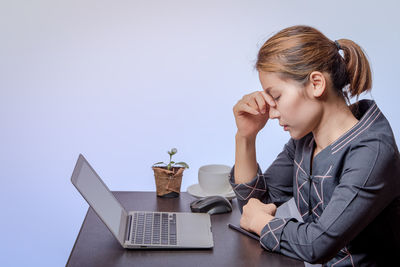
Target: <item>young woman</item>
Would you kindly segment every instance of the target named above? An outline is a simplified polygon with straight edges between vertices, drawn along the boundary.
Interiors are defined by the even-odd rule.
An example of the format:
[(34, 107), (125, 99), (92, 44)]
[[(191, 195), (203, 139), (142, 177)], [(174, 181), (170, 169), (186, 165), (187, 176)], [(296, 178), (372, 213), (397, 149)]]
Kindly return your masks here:
[[(266, 249), (312, 263), (321, 263), (331, 266), (392, 266), (393, 262), (399, 265), (400, 239), (400, 157), (390, 125), (373, 100), (361, 100), (350, 106), (348, 96), (357, 97), (372, 87), (371, 73), (368, 61), (361, 48), (351, 40), (345, 39), (331, 41), (316, 29), (306, 26), (294, 26), (282, 30), (266, 41), (259, 51), (256, 65), (263, 90), (246, 95), (233, 107), (237, 127), (235, 164), (231, 173), (231, 181), (242, 212), (240, 226), (261, 236), (260, 243)], [(290, 133), (291, 138), (269, 168), (263, 174), (256, 160), (255, 142), (257, 134), (265, 125), (268, 119), (277, 119), (284, 130)], [(293, 197), (303, 221), (275, 217), (276, 207)], [(343, 57), (338, 51), (343, 50)]]

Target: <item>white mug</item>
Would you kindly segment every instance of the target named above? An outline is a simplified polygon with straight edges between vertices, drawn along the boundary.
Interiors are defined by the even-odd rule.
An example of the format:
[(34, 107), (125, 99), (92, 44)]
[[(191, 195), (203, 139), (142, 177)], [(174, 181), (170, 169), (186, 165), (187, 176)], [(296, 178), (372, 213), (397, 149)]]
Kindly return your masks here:
[(231, 170), (230, 166), (218, 164), (211, 164), (209, 165), (205, 165), (199, 168), (198, 174), (198, 178), (199, 184), (201, 188), (207, 195), (214, 194), (224, 194), (232, 190), (231, 186), (229, 182), (229, 175)]

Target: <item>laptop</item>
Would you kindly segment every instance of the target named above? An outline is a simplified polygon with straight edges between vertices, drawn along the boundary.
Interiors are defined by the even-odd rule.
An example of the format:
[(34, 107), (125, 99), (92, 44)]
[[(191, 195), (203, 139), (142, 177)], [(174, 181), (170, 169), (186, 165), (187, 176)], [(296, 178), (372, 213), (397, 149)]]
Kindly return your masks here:
[(211, 229), (211, 224), (210, 215), (206, 213), (163, 212), (147, 211), (127, 211), (115, 197), (108, 188), (99, 176), (82, 155), (79, 156), (71, 178), (73, 184), (121, 245), (122, 247), (130, 249), (148, 249), (209, 248), (213, 248), (213, 239)]

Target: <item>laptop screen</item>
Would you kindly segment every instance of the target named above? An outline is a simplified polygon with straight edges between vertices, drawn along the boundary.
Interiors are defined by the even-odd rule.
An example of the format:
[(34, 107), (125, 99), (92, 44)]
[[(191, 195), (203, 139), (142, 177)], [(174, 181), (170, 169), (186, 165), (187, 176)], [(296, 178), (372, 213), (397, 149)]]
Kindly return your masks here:
[(120, 232), (121, 218), (125, 210), (96, 173), (82, 156), (80, 156), (72, 177), (72, 181), (82, 195), (112, 232), (118, 238)]

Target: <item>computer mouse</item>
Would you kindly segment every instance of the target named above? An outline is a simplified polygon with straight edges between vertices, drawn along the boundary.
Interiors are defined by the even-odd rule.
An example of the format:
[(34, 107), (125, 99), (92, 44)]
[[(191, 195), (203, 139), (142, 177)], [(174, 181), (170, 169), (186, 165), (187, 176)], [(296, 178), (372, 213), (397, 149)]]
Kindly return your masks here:
[(232, 210), (232, 206), (229, 200), (226, 198), (222, 196), (208, 196), (210, 197), (205, 197), (191, 202), (190, 207), (192, 212), (209, 213), (210, 215), (214, 214), (231, 212)]

